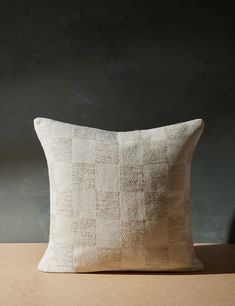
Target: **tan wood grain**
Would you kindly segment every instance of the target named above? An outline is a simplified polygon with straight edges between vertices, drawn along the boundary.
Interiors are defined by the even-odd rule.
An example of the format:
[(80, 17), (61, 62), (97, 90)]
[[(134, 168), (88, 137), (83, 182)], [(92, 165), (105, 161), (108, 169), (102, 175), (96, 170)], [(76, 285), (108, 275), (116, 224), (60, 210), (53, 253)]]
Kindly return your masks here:
[(140, 306), (165, 305), (202, 306), (206, 305), (211, 306), (220, 306), (235, 305), (235, 245), (209, 244), (195, 245), (197, 255), (203, 262), (205, 267), (204, 271), (185, 273), (122, 273), (118, 272), (106, 273), (74, 274), (45, 273), (37, 271), (37, 265), (48, 244), (38, 243), (7, 244), (3, 243), (0, 246), (0, 305), (6, 306), (11, 305), (38, 305), (43, 306), (58, 305), (100, 306), (133, 305)]

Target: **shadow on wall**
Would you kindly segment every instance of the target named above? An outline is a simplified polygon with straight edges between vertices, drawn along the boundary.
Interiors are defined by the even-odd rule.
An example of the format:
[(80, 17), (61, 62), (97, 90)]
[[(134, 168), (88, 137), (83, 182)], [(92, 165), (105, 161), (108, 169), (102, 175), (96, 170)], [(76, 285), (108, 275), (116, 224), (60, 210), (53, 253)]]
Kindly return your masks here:
[(231, 224), (230, 229), (228, 236), (228, 243), (235, 243), (235, 213), (234, 213)]

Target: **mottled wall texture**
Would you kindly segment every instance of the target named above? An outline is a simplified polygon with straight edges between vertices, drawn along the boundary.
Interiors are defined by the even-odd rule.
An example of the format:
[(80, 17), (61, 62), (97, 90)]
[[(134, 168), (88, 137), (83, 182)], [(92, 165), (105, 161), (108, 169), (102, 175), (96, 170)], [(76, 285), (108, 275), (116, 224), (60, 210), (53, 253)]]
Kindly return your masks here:
[(33, 1), (26, 0), (18, 1), (2, 0), (0, 4), (0, 242), (37, 242), (48, 241), (49, 213), (49, 194), (46, 161), (42, 150), (33, 128), (33, 118), (38, 117), (47, 117), (66, 122), (100, 128), (121, 131), (150, 128), (189, 120), (202, 117), (205, 121), (205, 130), (194, 156), (192, 171), (191, 207), (194, 242), (217, 242), (234, 241), (235, 183), (235, 92), (234, 87), (235, 71), (235, 42), (233, 28), (233, 11), (228, 2), (206, 1), (141, 0), (97, 1), (93, 0)]

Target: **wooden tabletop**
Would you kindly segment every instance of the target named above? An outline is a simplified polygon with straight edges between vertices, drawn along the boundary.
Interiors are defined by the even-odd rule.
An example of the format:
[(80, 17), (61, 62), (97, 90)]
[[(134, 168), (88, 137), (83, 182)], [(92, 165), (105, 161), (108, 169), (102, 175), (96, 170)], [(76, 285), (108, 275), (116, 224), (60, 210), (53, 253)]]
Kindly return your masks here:
[(54, 305), (58, 306), (62, 305), (71, 306), (75, 305), (82, 306), (127, 306), (159, 306), (163, 305), (198, 306), (222, 306), (235, 305), (235, 244), (203, 244), (195, 246), (196, 252), (205, 267), (204, 271), (185, 273), (138, 273), (101, 273), (79, 274), (44, 273), (37, 270), (37, 265), (47, 246), (43, 243), (33, 243), (11, 244), (1, 243), (0, 248), (0, 305), (7, 306), (23, 305), (21, 306), (34, 305), (47, 306)]

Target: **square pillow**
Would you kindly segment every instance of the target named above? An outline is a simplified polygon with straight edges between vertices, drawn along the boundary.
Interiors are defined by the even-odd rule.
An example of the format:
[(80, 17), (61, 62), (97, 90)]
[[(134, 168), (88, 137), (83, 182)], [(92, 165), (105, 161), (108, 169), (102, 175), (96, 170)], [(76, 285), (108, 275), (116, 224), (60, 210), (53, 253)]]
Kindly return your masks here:
[(204, 124), (202, 118), (172, 125), (157, 128), (124, 132), (116, 132), (65, 123), (45, 118), (35, 118), (34, 123), (35, 129), (46, 156), (49, 174), (50, 190), (50, 231), (48, 247), (38, 266), (39, 271), (50, 272), (89, 272), (115, 270), (123, 271), (127, 270), (144, 271), (189, 271), (202, 269), (203, 265), (195, 256), (192, 240), (189, 198), (190, 200), (190, 175), (192, 156), (203, 129)]

